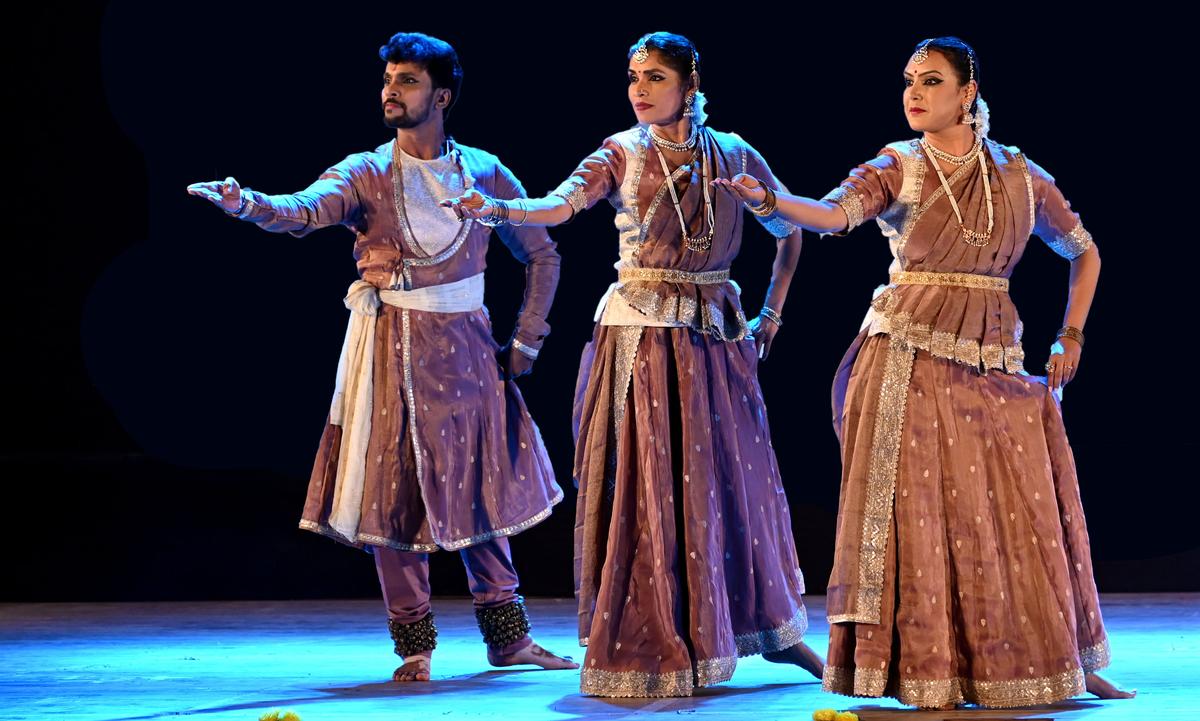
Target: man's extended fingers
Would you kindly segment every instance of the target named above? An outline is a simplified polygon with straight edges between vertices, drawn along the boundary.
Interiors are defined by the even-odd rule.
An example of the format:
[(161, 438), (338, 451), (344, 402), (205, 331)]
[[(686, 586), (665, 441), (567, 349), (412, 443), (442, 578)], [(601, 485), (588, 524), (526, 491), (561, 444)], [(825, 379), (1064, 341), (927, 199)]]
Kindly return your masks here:
[(220, 203), (223, 199), (220, 193), (207, 186), (214, 184), (198, 183), (188, 187), (188, 193), (214, 203)]

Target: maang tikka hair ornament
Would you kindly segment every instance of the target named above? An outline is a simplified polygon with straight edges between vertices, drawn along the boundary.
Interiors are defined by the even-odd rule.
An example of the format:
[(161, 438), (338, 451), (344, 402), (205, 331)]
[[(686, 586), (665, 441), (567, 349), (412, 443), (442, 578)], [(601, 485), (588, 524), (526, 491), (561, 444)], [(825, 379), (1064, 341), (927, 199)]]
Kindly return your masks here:
[(641, 45), (636, 49), (632, 57), (633, 61), (639, 63), (645, 63), (648, 58), (649, 50), (645, 41), (643, 41)]
[(925, 39), (912, 56), (911, 61), (915, 64), (919, 65), (924, 63), (928, 58), (929, 51), (928, 48), (933, 39)]

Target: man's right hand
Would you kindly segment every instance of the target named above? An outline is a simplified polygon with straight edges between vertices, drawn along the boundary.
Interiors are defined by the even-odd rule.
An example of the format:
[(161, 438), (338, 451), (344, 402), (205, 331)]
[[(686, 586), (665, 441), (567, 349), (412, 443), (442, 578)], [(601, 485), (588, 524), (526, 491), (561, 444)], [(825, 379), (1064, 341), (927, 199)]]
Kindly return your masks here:
[(240, 186), (233, 177), (228, 177), (223, 181), (215, 181), (195, 183), (188, 186), (188, 193), (208, 200), (229, 213), (236, 213), (242, 206), (242, 194)]

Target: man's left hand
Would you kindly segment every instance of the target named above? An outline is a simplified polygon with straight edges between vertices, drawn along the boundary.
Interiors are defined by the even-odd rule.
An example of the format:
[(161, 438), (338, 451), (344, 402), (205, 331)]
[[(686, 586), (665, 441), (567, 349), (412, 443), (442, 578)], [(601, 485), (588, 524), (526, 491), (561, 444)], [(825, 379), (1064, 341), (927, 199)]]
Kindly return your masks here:
[(514, 379), (531, 373), (534, 363), (534, 359), (530, 358), (510, 344), (501, 349), (501, 356), (505, 365), (505, 377), (508, 379)]

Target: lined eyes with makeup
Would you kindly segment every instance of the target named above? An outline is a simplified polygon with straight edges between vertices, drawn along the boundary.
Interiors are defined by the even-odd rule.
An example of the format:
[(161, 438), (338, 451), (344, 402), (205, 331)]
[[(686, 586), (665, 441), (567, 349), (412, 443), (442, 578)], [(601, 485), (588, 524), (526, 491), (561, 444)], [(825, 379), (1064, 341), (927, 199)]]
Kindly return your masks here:
[[(415, 84), (420, 81), (415, 77), (410, 75), (405, 75), (400, 77), (401, 83), (411, 84)], [(390, 85), (393, 79), (391, 75), (385, 74), (382, 79), (384, 86)]]
[[(944, 81), (939, 77), (931, 76), (922, 79), (922, 85), (931, 86), (940, 84)], [(913, 85), (913, 81), (912, 77), (904, 76), (903, 81), (905, 87), (910, 87)]]
[[(653, 81), (661, 81), (666, 79), (665, 75), (656, 72), (652, 72), (645, 75), (646, 79)], [(636, 73), (632, 72), (629, 72), (627, 78), (629, 83), (632, 84), (638, 81), (638, 77)]]

